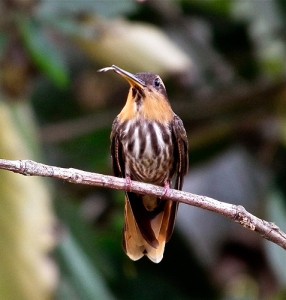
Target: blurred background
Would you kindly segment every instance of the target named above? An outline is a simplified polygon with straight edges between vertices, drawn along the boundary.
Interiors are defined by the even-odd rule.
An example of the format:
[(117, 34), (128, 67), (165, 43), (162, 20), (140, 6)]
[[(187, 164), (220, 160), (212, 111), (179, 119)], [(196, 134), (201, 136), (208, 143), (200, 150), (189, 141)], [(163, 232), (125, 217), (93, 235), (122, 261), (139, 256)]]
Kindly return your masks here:
[[(190, 147), (190, 170), (185, 180), (184, 190), (209, 196), (218, 200), (242, 205), (254, 215), (273, 222), (286, 231), (286, 63), (285, 31), (286, 27), (286, 5), (283, 0), (263, 1), (198, 0), (124, 1), (73, 0), (65, 1), (39, 0), (2, 0), (0, 4), (0, 157), (7, 159), (30, 159), (61, 167), (70, 167), (112, 175), (109, 147), (112, 121), (124, 105), (128, 89), (127, 83), (112, 73), (97, 73), (97, 69), (115, 64), (131, 72), (151, 71), (160, 75), (164, 80), (173, 109), (183, 120), (188, 134)], [(190, 206), (180, 205), (175, 232), (166, 249), (163, 261), (157, 265), (144, 258), (136, 263), (126, 258), (121, 245), (122, 237), (124, 196), (122, 192), (65, 183), (56, 180), (22, 176), (1, 170), (0, 177), (0, 299), (75, 299), (270, 299), (286, 299), (286, 252), (261, 237), (218, 215)]]

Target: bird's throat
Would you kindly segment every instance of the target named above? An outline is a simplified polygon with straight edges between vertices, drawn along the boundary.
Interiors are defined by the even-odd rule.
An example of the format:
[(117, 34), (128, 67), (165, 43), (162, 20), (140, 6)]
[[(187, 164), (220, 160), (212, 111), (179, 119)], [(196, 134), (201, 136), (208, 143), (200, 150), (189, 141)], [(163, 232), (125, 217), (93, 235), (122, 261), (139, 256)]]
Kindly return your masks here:
[(133, 119), (144, 119), (150, 121), (156, 121), (162, 123), (166, 123), (170, 122), (173, 118), (174, 114), (168, 101), (162, 97), (154, 97), (151, 92), (150, 94), (134, 93), (134, 89), (130, 89), (128, 96), (127, 101), (124, 107), (118, 116), (121, 122), (127, 121)]

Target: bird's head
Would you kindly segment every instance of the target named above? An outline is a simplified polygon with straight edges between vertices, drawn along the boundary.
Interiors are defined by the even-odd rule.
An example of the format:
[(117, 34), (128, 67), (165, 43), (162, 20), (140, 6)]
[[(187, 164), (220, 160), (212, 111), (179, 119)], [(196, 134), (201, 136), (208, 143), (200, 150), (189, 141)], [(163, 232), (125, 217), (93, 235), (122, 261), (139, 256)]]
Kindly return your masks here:
[(128, 81), (130, 88), (126, 104), (121, 113), (122, 119), (130, 119), (136, 117), (135, 114), (139, 117), (143, 117), (150, 120), (156, 120), (161, 122), (168, 121), (173, 117), (173, 112), (171, 108), (169, 103), (165, 86), (160, 76), (155, 74), (146, 72), (142, 73), (133, 74), (118, 67), (114, 65), (110, 67), (104, 68), (98, 71), (107, 71), (112, 70)]

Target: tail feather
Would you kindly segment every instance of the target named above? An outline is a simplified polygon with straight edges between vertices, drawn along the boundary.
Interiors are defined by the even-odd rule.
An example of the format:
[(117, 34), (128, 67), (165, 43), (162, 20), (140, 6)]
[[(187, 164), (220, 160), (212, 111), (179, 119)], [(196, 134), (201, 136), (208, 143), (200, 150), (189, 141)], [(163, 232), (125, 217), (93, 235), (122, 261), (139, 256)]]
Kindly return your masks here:
[(158, 263), (162, 260), (165, 248), (165, 244), (169, 239), (172, 233), (177, 209), (177, 203), (170, 201), (165, 201), (164, 209), (159, 211), (156, 215), (149, 219), (150, 223), (150, 227), (152, 231), (152, 235), (155, 236), (156, 240), (155, 246), (152, 244), (150, 242), (141, 232), (133, 210), (132, 211), (132, 206), (128, 197), (126, 197), (125, 208), (125, 219), (124, 236), (123, 243), (126, 254), (133, 260), (137, 260), (146, 255), (152, 262)]
[(127, 254), (131, 259), (136, 261), (137, 260), (144, 256), (144, 249), (145, 251), (144, 240), (142, 234), (141, 234), (135, 221), (135, 219), (131, 209), (130, 202), (126, 198), (125, 205), (125, 222), (124, 229), (123, 246)]

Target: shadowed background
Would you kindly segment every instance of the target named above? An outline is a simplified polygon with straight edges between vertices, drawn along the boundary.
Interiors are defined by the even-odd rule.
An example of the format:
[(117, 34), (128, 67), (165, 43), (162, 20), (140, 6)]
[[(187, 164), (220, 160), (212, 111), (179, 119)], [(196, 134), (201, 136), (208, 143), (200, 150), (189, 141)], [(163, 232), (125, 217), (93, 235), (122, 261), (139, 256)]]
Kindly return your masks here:
[[(124, 105), (129, 84), (112, 73), (97, 73), (98, 69), (114, 64), (131, 72), (153, 72), (160, 75), (164, 81), (173, 108), (183, 121), (189, 138), (190, 152), (190, 171), (186, 177), (183, 190), (212, 197), (218, 200), (241, 205), (256, 216), (272, 221), (285, 231), (286, 227), (285, 151), (286, 133), (285, 23), (286, 7), (284, 1), (218, 1), (172, 0), (152, 1), (73, 0), (67, 1), (35, 0), (3, 0), (0, 4), (0, 157), (7, 159), (30, 159), (62, 167), (70, 167), (112, 175), (109, 137), (113, 120)], [(22, 176), (0, 171), (0, 299), (7, 299), (214, 299), (286, 299), (286, 251), (221, 216), (185, 205), (180, 205), (175, 232), (166, 249), (163, 261), (158, 265), (143, 259), (134, 263), (126, 257), (121, 247), (124, 197), (122, 192), (99, 189), (38, 178)]]

